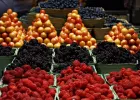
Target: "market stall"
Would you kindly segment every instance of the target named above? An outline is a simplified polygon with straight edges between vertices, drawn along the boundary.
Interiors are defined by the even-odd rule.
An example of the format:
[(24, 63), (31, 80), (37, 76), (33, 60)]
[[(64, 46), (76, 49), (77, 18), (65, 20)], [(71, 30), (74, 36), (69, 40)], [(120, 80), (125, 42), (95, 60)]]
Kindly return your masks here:
[(136, 30), (134, 25), (130, 24), (128, 19), (123, 17), (113, 16), (117, 13), (106, 12), (103, 7), (83, 7), (79, 6), (79, 1), (75, 0), (63, 0), (59, 1), (55, 0), (49, 0), (44, 2), (40, 2), (37, 6), (32, 8), (27, 14), (22, 16), (18, 19), (18, 14), (10, 9), (7, 10), (0, 19), (0, 67), (1, 71), (0, 76), (1, 77), (0, 84), (0, 100), (106, 100), (131, 99), (135, 100), (140, 99), (140, 41), (139, 36), (138, 29)]

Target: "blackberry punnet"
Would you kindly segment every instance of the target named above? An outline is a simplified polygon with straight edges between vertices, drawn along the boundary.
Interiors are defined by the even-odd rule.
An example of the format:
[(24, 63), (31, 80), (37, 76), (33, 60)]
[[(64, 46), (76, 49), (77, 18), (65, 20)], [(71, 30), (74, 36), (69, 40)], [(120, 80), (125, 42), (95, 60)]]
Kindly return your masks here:
[(108, 23), (115, 23), (117, 20), (118, 19), (114, 16), (106, 14), (104, 9), (101, 7), (81, 7), (79, 10), (79, 12), (82, 18), (85, 19), (92, 19), (101, 18), (105, 19), (105, 22)]
[(23, 46), (20, 48), (16, 58), (11, 65), (12, 66), (7, 68), (10, 69), (14, 69), (15, 67), (19, 67), (25, 64), (27, 64), (33, 67), (33, 68), (40, 67), (42, 69), (49, 71), (51, 67), (52, 59), (52, 53), (53, 53), (52, 49), (49, 48), (42, 44), (38, 43), (39, 42), (35, 39), (33, 39), (29, 42), (25, 42)]
[(12, 48), (8, 46), (6, 47), (5, 47), (1, 45), (0, 46), (0, 56), (8, 56), (15, 55), (13, 54), (16, 52), (12, 51)]
[(136, 63), (136, 57), (133, 55), (127, 50), (123, 48), (119, 47), (117, 47), (115, 43), (107, 42), (100, 42), (97, 44), (97, 48), (93, 49), (92, 53), (94, 54), (92, 55), (96, 55), (97, 62), (100, 63), (108, 64), (115, 63)]
[(59, 64), (61, 66), (59, 67), (58, 68), (62, 67), (61, 68), (63, 69), (64, 68), (71, 64), (73, 61), (77, 59), (78, 60), (81, 62), (83, 62), (87, 64), (89, 63), (93, 63), (93, 60), (90, 54), (89, 53), (88, 49), (87, 49), (83, 47), (80, 47), (76, 44), (78, 43), (73, 43), (69, 46), (66, 46), (66, 44), (62, 44), (60, 48), (58, 50), (58, 48), (54, 50), (55, 52), (54, 62)]
[(79, 1), (77, 0), (47, 0), (49, 1), (40, 3), (40, 7), (43, 8), (50, 8), (57, 9), (70, 8), (77, 8), (79, 3)]

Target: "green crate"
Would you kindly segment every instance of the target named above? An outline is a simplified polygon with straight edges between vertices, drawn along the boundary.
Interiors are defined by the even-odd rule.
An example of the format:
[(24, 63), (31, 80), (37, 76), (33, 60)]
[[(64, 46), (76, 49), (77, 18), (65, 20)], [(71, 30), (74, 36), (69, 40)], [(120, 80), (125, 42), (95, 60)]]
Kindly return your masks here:
[(119, 71), (123, 68), (130, 68), (134, 70), (138, 70), (137, 69), (136, 67), (137, 63), (130, 63), (116, 64), (105, 64), (97, 63), (96, 66), (97, 72), (103, 74), (109, 73), (113, 71)]
[(12, 52), (14, 52), (14, 55), (8, 56), (0, 56), (0, 77), (2, 77), (2, 75), (3, 71), (8, 64), (11, 63), (14, 58), (16, 54), (16, 49), (12, 49)]

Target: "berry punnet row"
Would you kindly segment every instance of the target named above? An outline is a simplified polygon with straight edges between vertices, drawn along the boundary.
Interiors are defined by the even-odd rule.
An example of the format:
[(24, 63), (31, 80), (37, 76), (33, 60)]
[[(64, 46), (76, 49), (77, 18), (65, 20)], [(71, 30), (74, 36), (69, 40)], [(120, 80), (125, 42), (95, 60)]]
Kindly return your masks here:
[(59, 93), (58, 99), (59, 98), (61, 100), (70, 100), (74, 99), (79, 100), (89, 100), (106, 99), (111, 100), (115, 98), (114, 93), (115, 92), (111, 91), (109, 85), (105, 83), (105, 82), (102, 77), (95, 73), (91, 66), (87, 66), (85, 63), (81, 63), (77, 60), (75, 60), (72, 65), (61, 71), (57, 78), (57, 85), (61, 87), (59, 89), (58, 87)]
[(140, 70), (136, 71), (133, 71), (133, 70), (129, 68), (125, 69), (127, 68), (123, 68), (118, 72), (110, 72), (109, 75), (105, 75), (106, 79), (109, 83), (109, 84), (113, 85), (113, 87), (115, 91), (120, 99), (139, 99), (140, 97), (140, 82), (139, 84), (140, 78)]
[(56, 92), (56, 89), (54, 88), (50, 88), (54, 83), (54, 76), (49, 74), (44, 70), (42, 70), (38, 67), (39, 68), (32, 69), (31, 66), (27, 65), (23, 65), (22, 67), (18, 67), (13, 70), (8, 70), (4, 72), (3, 81), (3, 83), (9, 85), (1, 88), (0, 89), (2, 93), (0, 100), (9, 100), (7, 99), (14, 100), (19, 100), (17, 99), (23, 100), (23, 98), (29, 100), (35, 99), (38, 100), (54, 100)]

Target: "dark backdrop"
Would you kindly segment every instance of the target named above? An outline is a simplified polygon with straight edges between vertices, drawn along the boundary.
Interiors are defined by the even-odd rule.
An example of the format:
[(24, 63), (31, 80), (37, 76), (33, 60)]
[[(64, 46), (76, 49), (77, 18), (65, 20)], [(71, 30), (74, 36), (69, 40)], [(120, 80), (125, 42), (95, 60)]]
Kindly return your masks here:
[(86, 6), (95, 7), (102, 7), (106, 10), (124, 10), (125, 9), (124, 6), (124, 0), (87, 0), (86, 2)]

